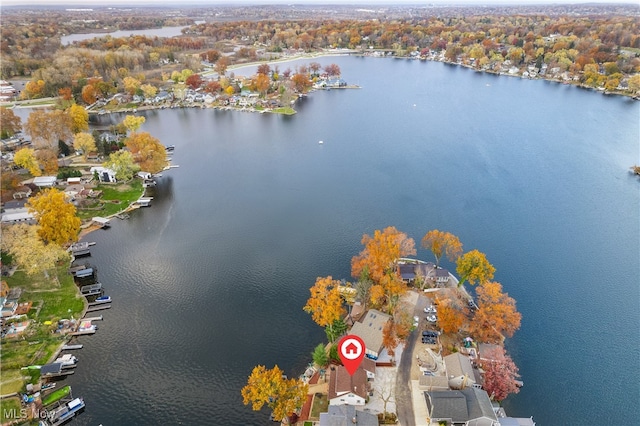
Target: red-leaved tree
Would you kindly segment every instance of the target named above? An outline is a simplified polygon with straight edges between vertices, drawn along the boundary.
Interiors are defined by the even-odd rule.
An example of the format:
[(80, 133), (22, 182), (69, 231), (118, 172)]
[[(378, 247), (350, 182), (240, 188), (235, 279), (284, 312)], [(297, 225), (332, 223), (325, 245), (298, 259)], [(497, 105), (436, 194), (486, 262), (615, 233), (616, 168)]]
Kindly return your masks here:
[(501, 346), (497, 346), (486, 351), (482, 356), (482, 366), (485, 372), (483, 388), (495, 401), (501, 401), (511, 394), (519, 393), (518, 378), (520, 377), (518, 373), (518, 368), (510, 357)]

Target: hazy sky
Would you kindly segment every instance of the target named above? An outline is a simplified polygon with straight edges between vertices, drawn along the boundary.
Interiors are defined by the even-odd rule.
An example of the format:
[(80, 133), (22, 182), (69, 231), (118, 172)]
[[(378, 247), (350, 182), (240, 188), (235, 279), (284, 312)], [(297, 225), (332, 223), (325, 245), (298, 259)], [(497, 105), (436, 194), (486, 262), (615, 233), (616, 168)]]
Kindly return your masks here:
[(426, 0), (422, 1), (414, 0), (292, 0), (186, 0), (172, 4), (155, 0), (29, 0), (0, 0), (0, 6), (19, 5), (70, 5), (87, 8), (102, 6), (131, 5), (152, 5), (180, 7), (186, 5), (199, 4), (273, 4), (356, 4), (361, 5), (372, 4), (414, 4), (418, 5), (437, 4), (451, 4), (460, 5), (465, 4), (474, 5), (507, 4), (511, 5), (520, 4), (552, 4), (607, 3), (629, 3), (640, 4), (640, 0), (524, 0)]

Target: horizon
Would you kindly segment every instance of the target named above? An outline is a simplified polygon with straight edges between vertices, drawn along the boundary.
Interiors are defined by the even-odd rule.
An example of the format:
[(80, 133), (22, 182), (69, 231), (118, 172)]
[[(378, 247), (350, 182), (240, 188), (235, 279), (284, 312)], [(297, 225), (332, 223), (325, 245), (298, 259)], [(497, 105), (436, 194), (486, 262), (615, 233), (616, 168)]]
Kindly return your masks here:
[(640, 6), (640, 2), (636, 0), (602, 0), (596, 1), (574, 0), (527, 0), (523, 1), (513, 0), (430, 0), (426, 1), (406, 0), (349, 0), (345, 1), (339, 0), (242, 0), (237, 1), (223, 0), (191, 0), (179, 5), (169, 5), (152, 0), (99, 0), (95, 1), (79, 0), (2, 0), (0, 4), (0, 8), (4, 6), (26, 6), (31, 7), (54, 6), (67, 6), (87, 8), (92, 8), (132, 6), (150, 6), (178, 8), (193, 6), (230, 6), (245, 5), (249, 6), (286, 5), (294, 6), (299, 5), (309, 5), (328, 6), (332, 5), (353, 6), (395, 6), (399, 5), (408, 6), (426, 6), (430, 5), (447, 6), (520, 6), (543, 5), (555, 6), (570, 5), (636, 5)]

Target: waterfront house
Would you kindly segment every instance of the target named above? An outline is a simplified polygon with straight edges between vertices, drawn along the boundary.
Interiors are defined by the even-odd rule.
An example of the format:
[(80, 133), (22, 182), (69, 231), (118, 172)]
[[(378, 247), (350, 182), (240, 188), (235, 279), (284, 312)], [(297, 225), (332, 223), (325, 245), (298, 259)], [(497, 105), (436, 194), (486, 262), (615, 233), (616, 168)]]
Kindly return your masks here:
[(449, 387), (453, 389), (461, 389), (473, 386), (476, 382), (475, 373), (470, 360), (469, 357), (456, 352), (444, 357), (444, 361), (447, 373)]
[(431, 425), (437, 425), (442, 421), (449, 425), (470, 426), (499, 426), (498, 420), (488, 395), (484, 390), (475, 388), (468, 388), (460, 390), (436, 391), (424, 392), (427, 407), (427, 411), (430, 415)]
[(327, 413), (320, 413), (319, 422), (319, 426), (345, 426), (349, 425), (358, 426), (378, 426), (379, 424), (377, 416), (371, 413), (358, 410), (354, 406), (348, 405), (329, 405)]
[(359, 337), (364, 341), (366, 349), (366, 356), (374, 360), (378, 358), (383, 348), (383, 329), (385, 325), (392, 317), (375, 309), (371, 309), (367, 313), (360, 321), (355, 323), (351, 329), (351, 333)]
[(35, 177), (33, 180), (33, 184), (40, 188), (48, 188), (52, 187), (56, 184), (56, 180), (57, 180), (56, 176), (38, 176), (40, 177)]
[(436, 283), (440, 285), (444, 285), (444, 284), (448, 283), (450, 276), (449, 270), (441, 268), (439, 268), (435, 270), (435, 275)]
[(336, 366), (332, 368), (329, 382), (328, 397), (330, 405), (365, 405), (369, 389), (367, 377), (367, 373), (361, 368), (355, 371), (353, 375), (350, 375), (344, 366)]
[(113, 170), (100, 166), (95, 166), (90, 169), (90, 173), (97, 173), (100, 182), (116, 182), (116, 174)]

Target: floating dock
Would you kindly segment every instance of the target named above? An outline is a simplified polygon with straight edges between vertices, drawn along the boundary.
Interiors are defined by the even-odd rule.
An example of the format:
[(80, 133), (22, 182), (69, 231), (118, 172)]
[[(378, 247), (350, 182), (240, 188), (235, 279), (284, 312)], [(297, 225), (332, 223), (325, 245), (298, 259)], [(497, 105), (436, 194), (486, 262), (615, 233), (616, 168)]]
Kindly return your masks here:
[(77, 344), (75, 345), (64, 345), (61, 349), (62, 351), (69, 350), (76, 350), (84, 348), (82, 344)]
[(88, 306), (91, 307), (111, 303), (111, 300), (96, 300), (88, 303)]
[(97, 317), (90, 317), (88, 318), (86, 317), (82, 320), (85, 321), (101, 321), (103, 320), (103, 316), (101, 315)]
[(111, 308), (111, 304), (99, 304), (101, 305), (91, 306), (89, 307), (86, 312), (88, 313), (102, 310), (109, 309)]

